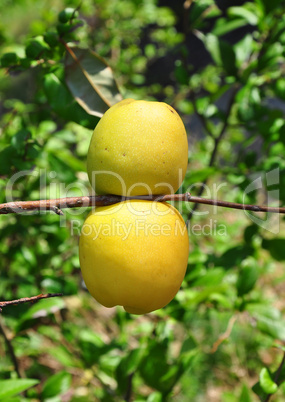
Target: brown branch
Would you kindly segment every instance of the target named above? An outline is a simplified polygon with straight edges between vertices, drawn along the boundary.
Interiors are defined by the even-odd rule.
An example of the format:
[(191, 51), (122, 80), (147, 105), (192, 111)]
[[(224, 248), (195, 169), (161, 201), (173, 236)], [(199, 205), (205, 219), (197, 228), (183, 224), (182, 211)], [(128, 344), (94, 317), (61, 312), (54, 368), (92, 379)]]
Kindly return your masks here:
[(128, 375), (127, 380), (127, 389), (124, 397), (124, 401), (126, 402), (130, 402), (132, 399), (132, 394), (133, 382), (133, 377), (135, 373), (133, 372), (132, 372)]
[(17, 358), (12, 344), (10, 339), (7, 336), (3, 327), (0, 322), (0, 333), (3, 337), (6, 345), (7, 351), (9, 354), (13, 363), (15, 370), (19, 378), (21, 378), (22, 377), (19, 366)]
[(1, 312), (3, 307), (5, 307), (9, 305), (16, 305), (28, 302), (35, 302), (39, 300), (48, 298), (61, 296), (64, 294), (60, 293), (49, 293), (47, 294), (41, 294), (36, 296), (18, 299), (17, 300), (5, 301), (1, 301), (0, 304), (0, 312)]
[(228, 324), (226, 331), (222, 334), (221, 334), (217, 340), (213, 345), (212, 350), (211, 348), (211, 353), (215, 353), (222, 342), (227, 339), (230, 335), (232, 331), (234, 324), (237, 318), (236, 316), (232, 316), (229, 321)]
[(246, 210), (256, 212), (270, 212), (274, 213), (285, 214), (285, 207), (273, 207), (264, 205), (260, 206), (247, 204), (243, 204), (219, 200), (202, 198), (203, 197), (193, 196), (189, 193), (183, 194), (157, 195), (150, 195), (126, 197), (115, 195), (88, 196), (78, 197), (70, 197), (46, 200), (28, 201), (19, 201), (0, 204), (0, 214), (20, 213), (27, 212), (45, 210), (50, 210), (60, 215), (64, 214), (61, 209), (68, 208), (83, 207), (106, 206), (122, 202), (128, 200), (135, 200), (156, 201), (163, 202), (170, 201), (179, 202), (177, 201), (191, 202), (197, 204), (203, 204), (242, 210)]

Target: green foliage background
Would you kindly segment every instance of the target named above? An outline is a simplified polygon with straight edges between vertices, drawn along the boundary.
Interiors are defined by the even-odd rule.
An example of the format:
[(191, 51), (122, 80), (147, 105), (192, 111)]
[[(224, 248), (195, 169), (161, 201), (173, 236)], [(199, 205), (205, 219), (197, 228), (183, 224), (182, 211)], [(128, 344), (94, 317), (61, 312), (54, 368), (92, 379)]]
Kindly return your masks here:
[[(91, 104), (96, 116), (89, 113), (76, 102), (81, 81), (68, 79), (64, 64), (67, 43), (91, 49), (95, 64), (101, 66), (102, 56), (112, 68), (123, 97), (164, 101), (176, 108), (184, 121), (189, 135), (189, 169), (181, 190), (230, 201), (260, 204), (284, 205), (285, 133), (284, 107), (285, 95), (285, 32), (284, 1), (257, 0), (224, 6), (211, 0), (176, 2), (172, 9), (155, 0), (85, 0), (80, 4), (76, 1), (2, 0), (0, 4), (0, 47), (1, 51), (0, 90), (1, 132), (0, 139), (0, 201), (4, 203), (9, 195), (19, 200), (87, 195), (90, 190), (85, 164), (90, 137), (99, 117), (109, 107), (98, 98)], [(165, 308), (149, 315), (138, 317), (127, 314), (120, 308), (107, 310), (95, 302), (82, 286), (78, 258), (78, 230), (74, 231), (73, 220), (80, 229), (87, 212), (64, 210), (64, 217), (45, 211), (34, 214), (2, 215), (0, 219), (1, 258), (0, 300), (9, 300), (50, 292), (62, 292), (65, 296), (41, 301), (36, 304), (5, 307), (0, 318), (0, 401), (7, 401), (192, 401), (244, 401), (267, 400), (284, 401), (285, 370), (282, 364), (285, 343), (284, 292), (285, 229), (283, 217), (261, 214), (257, 225), (242, 211), (200, 206), (193, 217), (188, 204), (177, 205), (186, 220), (191, 218), (189, 267), (181, 289), (173, 301)], [(248, 186), (261, 176), (264, 188), (246, 193)], [(264, 174), (275, 170), (279, 182), (273, 182)], [(24, 174), (9, 188), (10, 178), (23, 170)], [(272, 192), (268, 200), (266, 190)]]

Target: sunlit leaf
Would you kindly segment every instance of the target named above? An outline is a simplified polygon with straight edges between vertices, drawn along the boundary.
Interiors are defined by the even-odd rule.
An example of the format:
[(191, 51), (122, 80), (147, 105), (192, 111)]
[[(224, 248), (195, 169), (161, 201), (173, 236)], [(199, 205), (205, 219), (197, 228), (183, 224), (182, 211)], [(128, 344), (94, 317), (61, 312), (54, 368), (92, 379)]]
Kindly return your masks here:
[(34, 379), (8, 379), (6, 380), (0, 380), (0, 398), (2, 402), (3, 400), (7, 398), (13, 396), (30, 388), (39, 383), (39, 381)]
[(49, 378), (48, 379), (45, 383), (42, 390), (42, 398), (46, 399), (49, 398), (60, 395), (66, 392), (70, 388), (71, 384), (71, 374), (64, 371), (57, 373)]
[(258, 22), (258, 17), (256, 13), (246, 8), (244, 4), (243, 6), (240, 7), (236, 6), (230, 7), (228, 10), (228, 15), (232, 17), (242, 17), (248, 24), (252, 25), (256, 25)]
[(269, 372), (267, 368), (263, 368), (260, 373), (260, 384), (263, 390), (268, 394), (272, 394), (276, 392), (278, 388), (277, 384), (273, 381)]
[(45, 299), (40, 300), (29, 308), (28, 311), (19, 318), (18, 326), (19, 330), (26, 322), (48, 316), (49, 314), (53, 314), (58, 311), (64, 308), (65, 308), (65, 303), (62, 298), (58, 297), (51, 298)]

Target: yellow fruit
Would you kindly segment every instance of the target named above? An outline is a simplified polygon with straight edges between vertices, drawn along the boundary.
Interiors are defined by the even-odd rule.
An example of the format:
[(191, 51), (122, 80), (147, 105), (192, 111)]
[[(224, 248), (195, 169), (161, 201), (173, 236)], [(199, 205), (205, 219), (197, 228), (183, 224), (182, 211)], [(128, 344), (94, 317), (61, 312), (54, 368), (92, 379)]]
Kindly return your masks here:
[(90, 145), (87, 158), (87, 169), (90, 181), (97, 194), (138, 195), (175, 193), (182, 183), (186, 172), (188, 160), (188, 147), (186, 131), (181, 119), (175, 110), (170, 106), (161, 102), (139, 101), (131, 99), (126, 99), (111, 107), (103, 116), (95, 128)]
[(183, 219), (177, 210), (169, 204), (157, 202), (133, 200), (105, 207), (98, 207), (89, 214), (82, 228), (79, 246), (80, 265), (85, 283), (92, 296), (103, 305), (107, 307), (122, 305), (127, 312), (135, 314), (144, 314), (163, 307), (170, 302), (178, 291), (183, 280), (187, 266), (189, 246), (187, 228)]

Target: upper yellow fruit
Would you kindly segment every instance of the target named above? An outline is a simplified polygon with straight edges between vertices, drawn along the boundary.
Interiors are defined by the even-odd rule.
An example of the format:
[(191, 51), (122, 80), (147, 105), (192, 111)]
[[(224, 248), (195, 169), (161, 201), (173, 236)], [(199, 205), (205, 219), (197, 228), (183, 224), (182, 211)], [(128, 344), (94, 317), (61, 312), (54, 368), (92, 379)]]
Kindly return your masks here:
[(138, 195), (175, 193), (182, 183), (186, 172), (188, 160), (188, 147), (186, 131), (181, 119), (175, 110), (170, 106), (161, 102), (137, 101), (130, 99), (126, 99), (111, 107), (103, 116), (95, 128), (89, 148), (87, 160), (87, 168), (89, 179), (97, 194)]
[(80, 238), (79, 249), (80, 264), (84, 280), (89, 291), (96, 300), (107, 307), (122, 305), (126, 311), (135, 314), (144, 314), (163, 307), (172, 300), (179, 289), (183, 280), (187, 266), (189, 245), (186, 225), (178, 211), (167, 203), (133, 200), (105, 207), (98, 207), (89, 214), (83, 226)]

